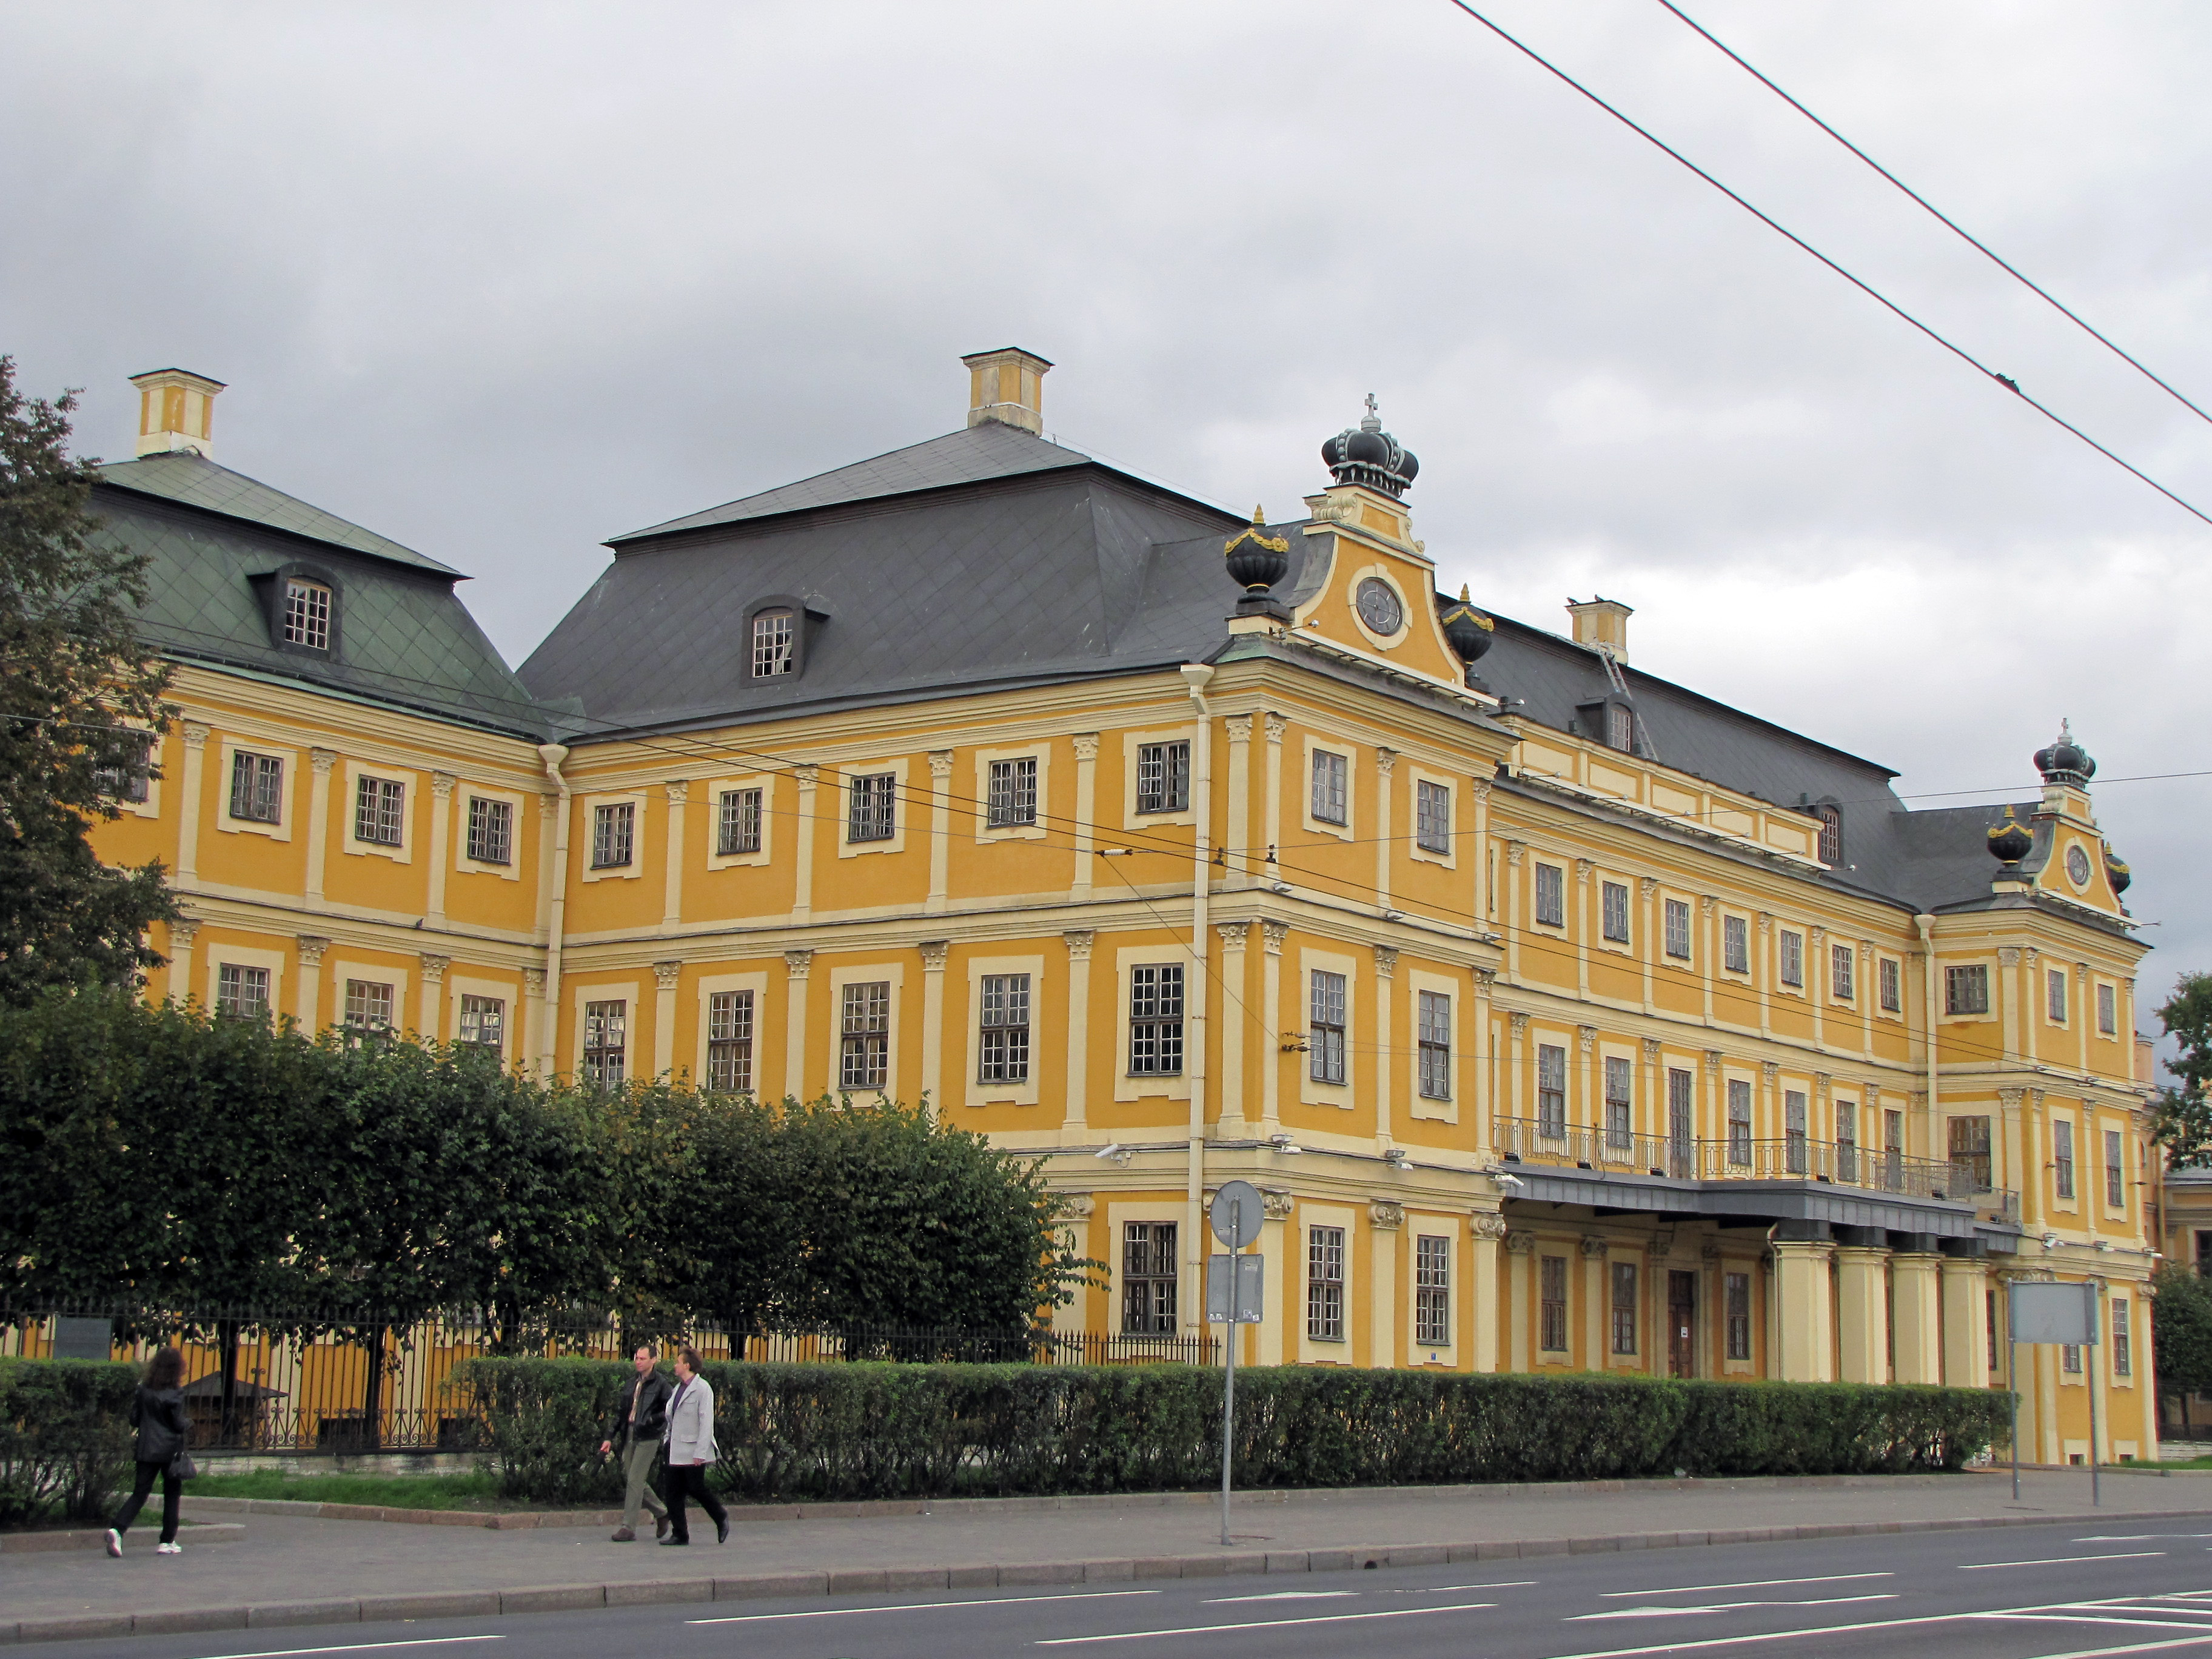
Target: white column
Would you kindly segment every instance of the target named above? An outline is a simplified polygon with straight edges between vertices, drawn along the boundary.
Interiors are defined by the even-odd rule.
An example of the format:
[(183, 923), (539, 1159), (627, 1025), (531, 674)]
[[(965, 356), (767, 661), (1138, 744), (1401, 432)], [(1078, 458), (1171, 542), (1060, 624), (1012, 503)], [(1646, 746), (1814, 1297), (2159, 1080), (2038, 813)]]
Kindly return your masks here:
[(188, 886), (197, 879), (197, 847), (202, 812), (204, 747), (211, 729), (202, 723), (187, 720), (182, 726), (185, 750), (179, 792), (181, 795), (177, 860), (178, 884)]
[[(1262, 824), (1265, 845), (1257, 872), (1264, 881), (1279, 879), (1282, 803), (1282, 750), (1287, 723), (1284, 716), (1270, 711), (1264, 715), (1265, 743)], [(1271, 1006), (1270, 1021), (1274, 1018)]]
[(674, 927), (681, 925), (683, 887), (685, 857), (685, 822), (690, 788), (689, 781), (671, 781), (664, 786), (667, 804), (666, 848), (663, 927)]
[(310, 753), (312, 771), (307, 836), (307, 895), (311, 902), (319, 902), (325, 898), (331, 772), (338, 757), (334, 751), (316, 747)]
[(1488, 868), (1490, 854), (1488, 845), (1488, 806), (1493, 784), (1486, 778), (1473, 779), (1469, 786), (1474, 813), (1474, 833), (1466, 843), (1472, 850), (1472, 925), (1478, 933), (1492, 932), (1489, 919)]
[(297, 937), (299, 971), (296, 976), (295, 1016), (302, 1032), (312, 1037), (319, 1029), (319, 999), (323, 957), (331, 941), (327, 937), (303, 934)]
[(1288, 1322), (1294, 1311), (1290, 1292), (1292, 1243), (1287, 1224), (1293, 1209), (1293, 1198), (1288, 1192), (1262, 1189), (1263, 1223), (1257, 1252), (1264, 1257), (1263, 1316), (1258, 1333), (1258, 1363), (1266, 1365), (1281, 1365), (1287, 1352), (1295, 1352), (1295, 1346), (1287, 1340)]
[(941, 1119), (946, 1109), (943, 1081), (945, 1040), (945, 985), (949, 940), (924, 941), (919, 945), (924, 971), (921, 1044), (921, 1085), (931, 1110)]
[(1993, 1375), (1989, 1346), (1987, 1292), (1990, 1287), (1984, 1262), (1974, 1259), (1944, 1257), (1940, 1263), (1942, 1305), (1943, 1382), (1953, 1387), (1987, 1388)]
[(1393, 1200), (1375, 1200), (1369, 1205), (1370, 1227), (1368, 1243), (1370, 1258), (1367, 1291), (1370, 1304), (1369, 1367), (1394, 1368), (1398, 1364), (1395, 1336), (1399, 1294), (1397, 1287), (1399, 1260), (1404, 1219), (1402, 1206)]
[(1376, 783), (1375, 846), (1376, 866), (1374, 901), (1379, 911), (1392, 909), (1391, 901), (1392, 849), (1392, 812), (1396, 751), (1379, 745), (1375, 751)]
[(816, 821), (818, 768), (811, 763), (794, 766), (792, 769), (797, 787), (797, 818), (795, 827), (795, 883), (792, 923), (801, 926), (811, 920), (812, 866), (818, 826)]
[(432, 802), (429, 826), (427, 914), (432, 924), (442, 926), (446, 919), (446, 907), (453, 802), (457, 780), (452, 775), (434, 772), (431, 778)]
[(1501, 1214), (1478, 1211), (1471, 1219), (1471, 1296), (1468, 1301), (1472, 1328), (1462, 1351), (1469, 1356), (1473, 1370), (1488, 1374), (1499, 1369), (1498, 1301), (1500, 1264), (1499, 1247), (1507, 1230)]
[(1289, 928), (1286, 923), (1270, 921), (1262, 922), (1263, 949), (1261, 1026), (1261, 1135), (1271, 1135), (1279, 1129), (1279, 1091), (1282, 1067), (1279, 1035), (1281, 958)]
[(1497, 1139), (1492, 1121), (1495, 1109), (1493, 1092), (1495, 1062), (1492, 997), (1496, 975), (1491, 968), (1479, 967), (1473, 970), (1474, 1018), (1462, 1028), (1473, 1033), (1474, 1044), (1462, 1054), (1462, 1077), (1472, 1077), (1472, 1086), (1463, 1088), (1474, 1116), (1473, 1130), (1477, 1164), (1486, 1164), (1494, 1158)]
[(931, 913), (940, 913), (946, 908), (949, 880), (949, 814), (948, 782), (954, 759), (952, 750), (933, 750), (927, 755), (931, 775), (930, 818), (930, 884), (925, 908)]
[(1375, 1080), (1376, 1121), (1375, 1130), (1377, 1150), (1386, 1150), (1395, 1146), (1393, 1092), (1395, 1030), (1393, 1000), (1395, 974), (1399, 952), (1394, 949), (1378, 946), (1374, 949), (1376, 1054), (1371, 1069)]
[(653, 1040), (653, 1075), (656, 1079), (668, 1077), (673, 1072), (675, 1059), (674, 1050), (678, 1010), (678, 994), (684, 963), (679, 960), (665, 960), (654, 963), (656, 993)]
[(180, 917), (167, 924), (169, 954), (168, 998), (181, 1006), (193, 996), (191, 982), (193, 945), (200, 924), (196, 919)]
[(1892, 1359), (1893, 1380), (1901, 1383), (1939, 1384), (1942, 1380), (1942, 1329), (1939, 1285), (1943, 1260), (1938, 1254), (1899, 1253), (1890, 1259), (1894, 1335)]
[(1641, 967), (1641, 998), (1644, 1012), (1648, 1015), (1654, 1013), (1654, 979), (1660, 932), (1656, 915), (1657, 882), (1655, 878), (1643, 877), (1638, 881), (1640, 916), (1634, 948)]
[(1837, 1326), (1841, 1341), (1836, 1371), (1840, 1381), (1861, 1383), (1883, 1382), (1887, 1380), (1886, 1342), (1887, 1305), (1885, 1269), (1888, 1253), (1885, 1249), (1844, 1245), (1835, 1251), (1836, 1270)]
[(1073, 829), (1074, 867), (1071, 898), (1078, 902), (1090, 900), (1092, 892), (1097, 757), (1100, 743), (1097, 732), (1077, 733), (1072, 738), (1076, 761), (1076, 820)]
[(1220, 976), (1224, 993), (1221, 1035), (1221, 1094), (1218, 1135), (1224, 1139), (1243, 1139), (1249, 1132), (1245, 1073), (1249, 1029), (1245, 951), (1250, 924), (1245, 921), (1216, 924), (1216, 931), (1221, 941)]
[(1589, 943), (1591, 933), (1589, 906), (1594, 863), (1587, 859), (1574, 860), (1575, 887), (1575, 945), (1578, 998), (1587, 1004), (1589, 998)]
[(791, 950), (785, 952), (787, 976), (787, 1007), (786, 1033), (786, 1095), (793, 1099), (803, 1099), (805, 1072), (808, 980), (813, 951), (810, 950)]
[(1068, 957), (1065, 1113), (1062, 1127), (1062, 1141), (1079, 1142), (1087, 1136), (1087, 1084), (1091, 1068), (1088, 1041), (1091, 965), (1095, 934), (1091, 929), (1070, 930), (1062, 934)]
[(545, 1055), (545, 1073), (550, 1076), (556, 1063), (554, 1051), (557, 1033), (546, 1029), (551, 1014), (547, 1004), (547, 972), (541, 969), (526, 969), (523, 975), (524, 995), (522, 1009), (523, 1042), (516, 1052), (521, 1055)]
[(441, 1023), (443, 980), (451, 960), (447, 956), (425, 953), (419, 956), (421, 983), (417, 1031), (420, 1036), (435, 1041), (441, 1036)]
[(1230, 744), (1228, 768), (1229, 806), (1225, 842), (1229, 887), (1242, 888), (1249, 885), (1255, 860), (1250, 843), (1252, 836), (1250, 806), (1250, 744), (1253, 728), (1253, 715), (1230, 716), (1224, 721)]

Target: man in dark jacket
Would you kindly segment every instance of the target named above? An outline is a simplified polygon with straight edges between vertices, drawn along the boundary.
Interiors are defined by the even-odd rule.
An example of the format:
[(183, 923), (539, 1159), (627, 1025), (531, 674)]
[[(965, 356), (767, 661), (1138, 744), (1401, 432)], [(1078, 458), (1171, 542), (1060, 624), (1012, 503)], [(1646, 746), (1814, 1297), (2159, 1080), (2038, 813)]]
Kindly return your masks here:
[(599, 1452), (605, 1456), (621, 1444), (625, 1474), (625, 1502), (622, 1524), (612, 1535), (612, 1542), (634, 1541), (641, 1504), (654, 1516), (656, 1537), (665, 1534), (669, 1524), (667, 1511), (648, 1478), (665, 1431), (667, 1406), (672, 1389), (667, 1379), (655, 1370), (655, 1351), (649, 1343), (639, 1346), (634, 1356), (635, 1375), (623, 1387)]

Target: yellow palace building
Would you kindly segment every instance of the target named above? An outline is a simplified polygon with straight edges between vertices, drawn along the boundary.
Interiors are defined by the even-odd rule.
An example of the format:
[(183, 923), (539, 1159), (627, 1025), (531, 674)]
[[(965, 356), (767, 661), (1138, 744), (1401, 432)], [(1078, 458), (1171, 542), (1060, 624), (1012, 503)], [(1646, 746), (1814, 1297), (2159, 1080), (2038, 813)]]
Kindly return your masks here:
[(139, 458), (106, 467), (96, 505), (111, 534), (155, 558), (144, 630), (178, 665), (178, 723), (156, 736), (160, 777), (118, 780), (125, 815), (98, 833), (108, 857), (167, 861), (184, 909), (153, 994), (492, 1045), (513, 1064), (598, 1079), (677, 1073), (717, 1089), (927, 1099), (945, 1119), (1043, 1158), (1107, 1283), (1060, 1315), (1068, 1326), (1143, 1343), (1202, 1329), (1203, 1203), (1231, 1177), (1265, 1194), (1266, 1320), (1243, 1337), (1252, 1362), (2002, 1384), (2003, 1283), (2025, 1275), (2101, 1284), (2102, 1343), (2022, 1351), (2024, 1452), (2045, 1462), (2087, 1455), (2093, 1389), (2107, 1458), (2154, 1455), (2157, 1425), (2147, 1337), (2147, 1045), (2136, 1039), (2125, 871), (2097, 830), (2087, 754), (2067, 733), (2035, 757), (2041, 787), (2008, 808), (1906, 811), (1886, 769), (1631, 666), (1626, 605), (1593, 598), (1558, 635), (1443, 595), (1407, 504), (1418, 465), (1372, 414), (1323, 445), (1327, 471), (1295, 522), (1249, 524), (1042, 437), (1042, 358), (1011, 349), (969, 357), (967, 424), (935, 440), (614, 539), (612, 563), (518, 672), (509, 672), (459, 603), (453, 569), (214, 463), (213, 380), (174, 370), (143, 375)]

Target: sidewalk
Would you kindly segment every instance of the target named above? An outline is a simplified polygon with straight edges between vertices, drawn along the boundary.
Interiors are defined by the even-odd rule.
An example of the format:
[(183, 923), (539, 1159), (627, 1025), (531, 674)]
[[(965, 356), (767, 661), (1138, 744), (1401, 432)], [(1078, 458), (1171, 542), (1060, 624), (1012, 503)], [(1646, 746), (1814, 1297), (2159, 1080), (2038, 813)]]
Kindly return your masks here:
[[(2107, 1474), (2103, 1510), (2092, 1510), (2087, 1471), (2024, 1473), (2019, 1506), (2004, 1474), (1673, 1481), (1254, 1493), (1237, 1500), (1231, 1548), (1218, 1543), (1218, 1498), (1198, 1495), (986, 1500), (734, 1511), (730, 1544), (718, 1548), (696, 1510), (690, 1548), (611, 1544), (602, 1528), (398, 1524), (251, 1510), (219, 1516), (244, 1528), (237, 1544), (167, 1559), (134, 1532), (124, 1561), (82, 1552), (0, 1556), (0, 1643), (175, 1631), (549, 1611), (655, 1601), (1256, 1572), (1342, 1570), (1371, 1560), (1395, 1565), (1966, 1526), (2006, 1526), (2094, 1516), (2103, 1524), (2212, 1511), (2212, 1474)], [(186, 1515), (218, 1518), (187, 1498)]]

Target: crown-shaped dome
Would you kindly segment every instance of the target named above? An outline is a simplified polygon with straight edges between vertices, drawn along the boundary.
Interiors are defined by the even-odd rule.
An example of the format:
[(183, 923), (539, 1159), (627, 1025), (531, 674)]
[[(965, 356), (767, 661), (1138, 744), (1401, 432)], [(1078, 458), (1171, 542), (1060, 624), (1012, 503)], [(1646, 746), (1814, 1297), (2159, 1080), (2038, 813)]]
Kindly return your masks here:
[(1370, 392), (1366, 398), (1367, 411), (1356, 428), (1350, 428), (1323, 443), (1321, 451), (1336, 483), (1364, 485), (1401, 498), (1419, 471), (1419, 460), (1382, 428), (1375, 398)]
[(2069, 721), (2062, 720), (2062, 732), (2051, 744), (2036, 752), (2033, 761), (2046, 783), (2086, 786), (2096, 771), (2096, 763), (2071, 736)]

